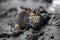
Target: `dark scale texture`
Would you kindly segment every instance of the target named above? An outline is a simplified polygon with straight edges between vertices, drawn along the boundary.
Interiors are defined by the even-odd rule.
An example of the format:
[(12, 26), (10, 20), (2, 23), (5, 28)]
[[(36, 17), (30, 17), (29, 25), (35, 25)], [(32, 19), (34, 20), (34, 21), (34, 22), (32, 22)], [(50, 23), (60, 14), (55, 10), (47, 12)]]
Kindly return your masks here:
[[(0, 0), (0, 3), (1, 5), (0, 5), (0, 34), (2, 34), (2, 35), (0, 35), (0, 36), (2, 36), (2, 37), (0, 37), (0, 40), (60, 40), (60, 11), (59, 10), (60, 10), (60, 7), (59, 6), (60, 6), (60, 4), (53, 4), (57, 2), (54, 2), (54, 1), (56, 1), (56, 0), (54, 0), (52, 1), (52, 0)], [(18, 17), (16, 17), (17, 14), (16, 14), (17, 13), (19, 14), (21, 12), (20, 6), (23, 6), (27, 8), (32, 8), (35, 9), (35, 8), (38, 8), (39, 6), (43, 6), (48, 12), (52, 13), (52, 15), (50, 16), (51, 17), (49, 21), (48, 24), (45, 25), (45, 26), (43, 26), (43, 28), (41, 30), (38, 30), (38, 31), (37, 30), (29, 29), (29, 30), (25, 31), (22, 33), (21, 32), (19, 33), (18, 31), (19, 36), (17, 35), (17, 37), (14, 36), (14, 35), (12, 36), (12, 35), (8, 35), (11, 30), (11, 28), (14, 28), (15, 22), (17, 21), (15, 20), (17, 18), (18, 19)], [(50, 8), (51, 6), (50, 4), (52, 4), (53, 7), (52, 7), (53, 9)], [(56, 12), (52, 13), (54, 11), (55, 8)], [(58, 2), (57, 3), (60, 1), (60, 0), (58, 0)], [(24, 22), (21, 23), (24, 24)], [(34, 34), (33, 34), (33, 31), (34, 31)], [(54, 3), (52, 3), (53, 1)], [(49, 9), (51, 10), (49, 11)], [(38, 13), (37, 11), (36, 13)], [(3, 32), (4, 34), (2, 34)], [(5, 36), (4, 38), (3, 36)], [(18, 22), (20, 23), (19, 21)], [(23, 25), (20, 25), (23, 26)], [(23, 27), (22, 30), (23, 30)], [(25, 25), (24, 26), (25, 27)], [(7, 33), (5, 34), (5, 33)], [(56, 5), (57, 5), (57, 6)], [(59, 5), (59, 6), (58, 5)], [(38, 11), (38, 10), (37, 10)], [(45, 17), (45, 16), (44, 16)], [(23, 20), (22, 20), (23, 21)], [(24, 28), (25, 29), (25, 28)], [(21, 34), (20, 33), (21, 33)]]

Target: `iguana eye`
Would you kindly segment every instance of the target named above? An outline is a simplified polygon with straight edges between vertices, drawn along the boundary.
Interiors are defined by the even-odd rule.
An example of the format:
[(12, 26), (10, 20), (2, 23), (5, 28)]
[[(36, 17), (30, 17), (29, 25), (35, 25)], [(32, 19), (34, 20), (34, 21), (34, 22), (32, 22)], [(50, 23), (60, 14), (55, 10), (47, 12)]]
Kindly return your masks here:
[(15, 23), (15, 26), (19, 26), (19, 24)]
[(41, 9), (40, 7), (39, 11), (43, 11), (42, 7)]
[(49, 17), (48, 16), (48, 14), (44, 13), (40, 14), (45, 18)]

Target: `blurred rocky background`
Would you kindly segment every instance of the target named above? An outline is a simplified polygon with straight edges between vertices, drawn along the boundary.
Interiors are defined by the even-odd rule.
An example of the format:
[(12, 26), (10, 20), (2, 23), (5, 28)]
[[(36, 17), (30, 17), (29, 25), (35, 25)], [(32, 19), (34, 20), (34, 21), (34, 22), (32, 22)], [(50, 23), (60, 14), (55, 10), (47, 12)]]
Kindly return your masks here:
[(23, 6), (29, 8), (39, 8), (37, 7), (42, 6), (50, 13), (52, 13), (51, 18), (49, 21), (49, 23), (45, 26), (46, 27), (36, 33), (34, 34), (40, 33), (41, 35), (33, 39), (32, 39), (33, 37), (32, 29), (30, 29), (22, 34), (18, 37), (14, 38), (16, 37), (5, 38), (7, 37), (1, 38), (0, 39), (0, 40), (60, 40), (60, 0), (0, 0), (0, 34), (5, 33), (9, 33), (11, 30), (11, 25), (14, 25), (16, 16), (15, 17), (16, 13), (20, 13), (21, 9), (20, 10), (20, 6)]

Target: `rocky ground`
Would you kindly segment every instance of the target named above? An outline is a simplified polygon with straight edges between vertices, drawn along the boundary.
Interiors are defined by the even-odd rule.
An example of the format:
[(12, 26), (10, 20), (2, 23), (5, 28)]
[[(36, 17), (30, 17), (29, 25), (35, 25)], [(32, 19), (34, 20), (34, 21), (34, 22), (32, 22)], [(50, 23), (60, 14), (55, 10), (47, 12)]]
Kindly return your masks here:
[[(60, 40), (60, 11), (59, 12), (60, 8), (59, 9), (60, 5), (59, 4), (54, 6), (53, 6), (54, 4), (53, 3), (51, 4), (50, 3), (47, 3), (45, 2), (43, 3), (43, 1), (40, 0), (38, 1), (36, 0), (33, 1), (32, 0), (29, 1), (25, 1), (25, 0), (22, 1), (22, 0), (6, 0), (5, 2), (4, 0), (1, 0), (2, 2), (0, 3), (2, 5), (0, 6), (1, 8), (0, 8), (0, 34), (2, 34), (2, 33), (9, 33), (11, 31), (11, 25), (14, 25), (14, 24), (16, 20), (15, 19), (16, 18), (16, 13), (19, 13), (21, 11), (20, 6), (30, 7), (30, 8), (38, 8), (41, 4), (48, 12), (52, 13), (51, 18), (46, 26), (44, 26), (45, 27), (40, 30), (40, 31), (35, 31), (36, 33), (33, 34), (32, 32), (32, 29), (29, 29), (29, 30), (24, 32), (25, 32), (17, 37), (10, 37), (10, 38), (6, 38), (5, 36), (4, 38), (0, 38), (0, 40)], [(33, 35), (40, 34), (41, 35), (33, 36)], [(59, 6), (57, 7), (57, 6)], [(48, 10), (49, 10), (49, 11)], [(50, 12), (51, 11), (51, 12)]]

